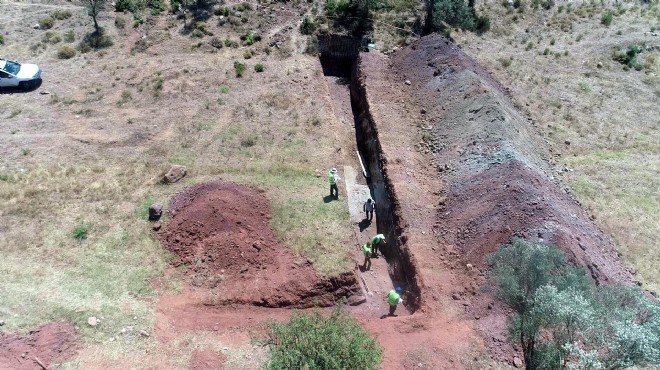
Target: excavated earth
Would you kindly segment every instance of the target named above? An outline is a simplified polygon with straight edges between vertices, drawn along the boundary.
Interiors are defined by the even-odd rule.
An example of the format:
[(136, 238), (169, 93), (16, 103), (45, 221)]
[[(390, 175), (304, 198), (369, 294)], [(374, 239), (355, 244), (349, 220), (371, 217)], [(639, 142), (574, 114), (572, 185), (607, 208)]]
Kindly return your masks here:
[(341, 297), (351, 298), (359, 295), (360, 289), (353, 273), (346, 273), (334, 278), (321, 278), (308, 260), (296, 256), (276, 238), (270, 226), (270, 202), (259, 189), (228, 183), (212, 182), (197, 185), (178, 194), (171, 200), (169, 207), (170, 221), (158, 237), (166, 248), (176, 256), (174, 266), (185, 266), (190, 283), (195, 287), (202, 287), (216, 293), (211, 303), (215, 305), (244, 304), (268, 307), (294, 307), (331, 306)]
[(0, 370), (24, 370), (43, 369), (42, 365), (48, 368), (54, 364), (63, 362), (73, 357), (78, 348), (74, 326), (68, 323), (50, 323), (30, 332), (26, 335), (22, 336), (16, 335), (7, 335), (0, 333)]
[[(587, 269), (596, 283), (632, 283), (632, 275), (622, 262), (613, 242), (597, 228), (583, 209), (560, 185), (553, 176), (546, 144), (535, 131), (533, 124), (516, 110), (503, 87), (483, 68), (448, 40), (438, 35), (430, 35), (389, 56), (373, 52), (360, 54), (353, 76), (353, 88), (362, 112), (372, 129), (372, 141), (377, 135), (383, 176), (392, 199), (392, 209), (398, 221), (395, 233), (401, 252), (412, 264), (420, 296), (416, 298), (420, 307), (412, 318), (426, 323), (422, 329), (406, 336), (406, 343), (414, 343), (427, 332), (448, 330), (454, 341), (471, 343), (473, 350), (485, 345), (492, 357), (511, 363), (519, 353), (506, 342), (506, 321), (511, 312), (483, 289), (487, 267), (484, 256), (516, 237), (554, 244), (566, 252), (572, 262)], [(429, 333), (428, 342), (415, 344), (435, 354), (428, 368), (474, 367), (466, 358), (469, 350), (454, 347)], [(411, 352), (413, 348), (403, 348), (398, 355)], [(395, 367), (409, 368), (402, 360)], [(394, 352), (386, 350), (386, 359)]]

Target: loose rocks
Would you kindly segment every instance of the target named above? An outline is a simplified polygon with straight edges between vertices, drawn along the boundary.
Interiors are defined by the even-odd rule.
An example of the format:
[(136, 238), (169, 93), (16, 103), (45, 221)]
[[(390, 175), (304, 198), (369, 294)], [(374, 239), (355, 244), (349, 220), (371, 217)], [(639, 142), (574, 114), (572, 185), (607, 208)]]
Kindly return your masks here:
[(149, 208), (149, 220), (159, 220), (162, 215), (163, 210), (163, 206), (160, 204), (152, 204)]
[(175, 183), (182, 179), (187, 174), (187, 170), (185, 166), (175, 165), (170, 168), (170, 169), (164, 176), (162, 180), (162, 182), (166, 184), (170, 184)]

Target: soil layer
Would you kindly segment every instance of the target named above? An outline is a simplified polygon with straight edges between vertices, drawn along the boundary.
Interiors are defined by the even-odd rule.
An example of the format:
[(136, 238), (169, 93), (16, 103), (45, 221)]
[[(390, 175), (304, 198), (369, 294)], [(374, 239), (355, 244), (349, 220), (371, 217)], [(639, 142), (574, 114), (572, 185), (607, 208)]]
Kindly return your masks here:
[(0, 370), (24, 370), (43, 369), (39, 362), (48, 368), (53, 364), (62, 362), (73, 357), (77, 350), (76, 335), (73, 325), (66, 323), (50, 323), (30, 332), (24, 336), (7, 335), (0, 333)]
[(360, 290), (353, 273), (347, 273), (331, 278), (321, 278), (307, 259), (295, 255), (277, 239), (270, 226), (270, 203), (263, 193), (254, 188), (227, 183), (214, 182), (197, 185), (178, 194), (170, 202), (169, 212), (172, 219), (158, 237), (176, 257), (175, 266), (185, 266), (192, 286), (209, 288), (214, 298), (207, 303), (220, 305), (233, 304), (249, 304), (268, 307), (291, 307), (331, 306), (340, 298), (357, 294)]

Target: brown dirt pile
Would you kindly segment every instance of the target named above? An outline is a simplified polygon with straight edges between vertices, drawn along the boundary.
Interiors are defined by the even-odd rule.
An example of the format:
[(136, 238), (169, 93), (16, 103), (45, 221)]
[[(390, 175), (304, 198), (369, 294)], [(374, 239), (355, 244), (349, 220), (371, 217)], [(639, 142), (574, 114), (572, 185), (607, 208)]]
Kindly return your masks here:
[(159, 239), (177, 258), (173, 265), (185, 265), (192, 285), (208, 287), (215, 296), (211, 304), (243, 303), (269, 307), (295, 306), (308, 307), (317, 304), (324, 306), (332, 305), (338, 297), (348, 297), (360, 291), (353, 273), (348, 273), (329, 279), (319, 278), (309, 260), (293, 255), (289, 249), (278, 241), (270, 226), (270, 203), (263, 193), (254, 188), (232, 184), (213, 182), (198, 185), (179, 193), (171, 200), (169, 210), (172, 219), (167, 226), (159, 235)]
[(573, 261), (589, 269), (596, 281), (631, 281), (631, 275), (621, 262), (613, 243), (593, 224), (584, 210), (560, 186), (552, 175), (552, 170), (548, 163), (549, 151), (531, 123), (518, 112), (497, 82), (471, 58), (441, 36), (434, 35), (424, 38), (414, 45), (396, 54), (393, 63), (396, 69), (408, 72), (405, 77), (416, 82), (420, 88), (414, 91), (417, 103), (428, 110), (427, 116), (430, 123), (426, 128), (433, 138), (426, 149), (432, 153), (439, 176), (445, 181), (448, 190), (439, 208), (437, 229), (444, 244), (457, 246), (466, 260), (476, 266), (484, 266), (484, 256), (515, 236), (554, 243), (564, 250)]
[(72, 357), (76, 352), (77, 348), (75, 331), (73, 325), (66, 323), (50, 323), (30, 332), (24, 336), (7, 335), (0, 333), (0, 369), (3, 370), (24, 370), (42, 369), (41, 365), (38, 364), (37, 359), (44, 365), (48, 367), (53, 364), (62, 362)]

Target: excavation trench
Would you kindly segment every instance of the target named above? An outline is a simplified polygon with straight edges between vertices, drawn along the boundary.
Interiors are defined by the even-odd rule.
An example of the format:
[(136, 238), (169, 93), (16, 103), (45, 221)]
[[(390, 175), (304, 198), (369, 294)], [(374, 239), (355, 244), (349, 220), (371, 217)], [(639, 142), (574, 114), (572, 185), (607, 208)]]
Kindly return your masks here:
[(418, 309), (421, 303), (421, 295), (416, 276), (416, 267), (413, 262), (406, 244), (405, 222), (402, 218), (397, 198), (387, 174), (387, 160), (383, 155), (378, 136), (378, 131), (370, 111), (364, 84), (360, 83), (361, 78), (359, 56), (362, 46), (360, 40), (350, 37), (334, 35), (327, 35), (319, 38), (320, 61), (325, 75), (343, 78), (349, 84), (350, 100), (358, 156), (365, 170), (366, 181), (372, 197), (376, 203), (376, 231), (386, 236), (387, 244), (383, 252), (387, 263), (389, 276), (393, 286), (401, 286), (404, 290), (404, 301), (408, 311), (412, 313)]

